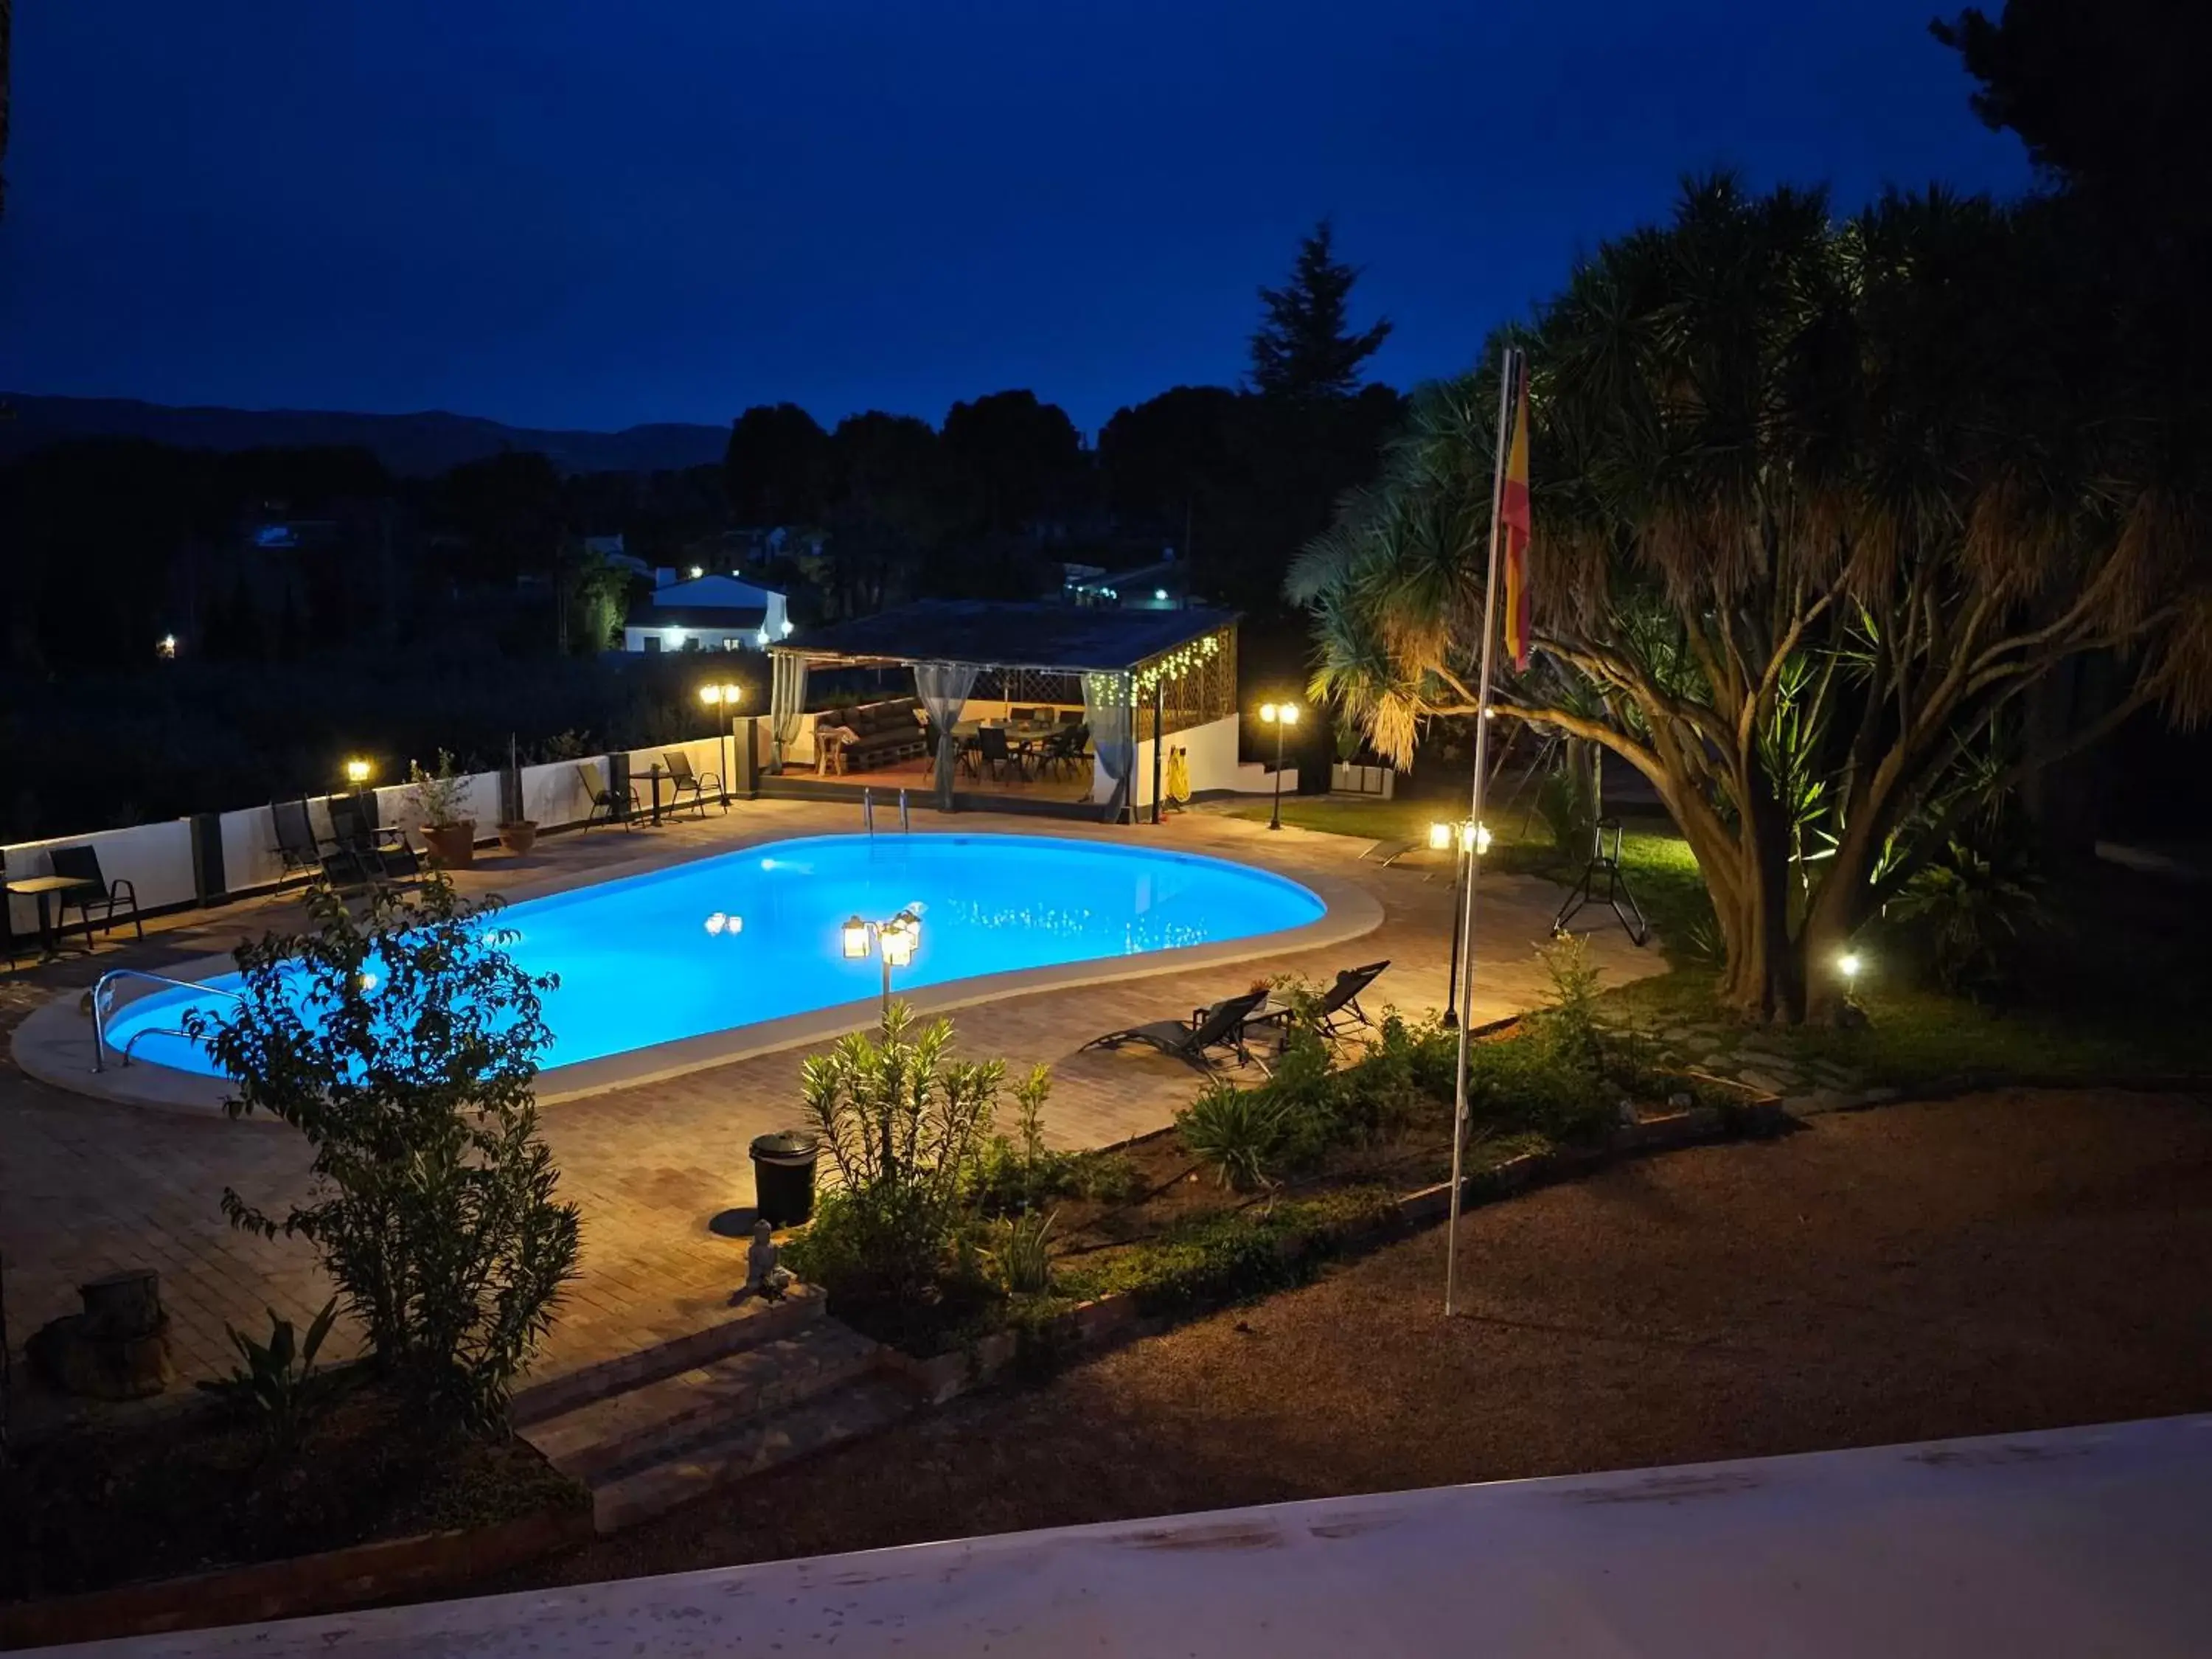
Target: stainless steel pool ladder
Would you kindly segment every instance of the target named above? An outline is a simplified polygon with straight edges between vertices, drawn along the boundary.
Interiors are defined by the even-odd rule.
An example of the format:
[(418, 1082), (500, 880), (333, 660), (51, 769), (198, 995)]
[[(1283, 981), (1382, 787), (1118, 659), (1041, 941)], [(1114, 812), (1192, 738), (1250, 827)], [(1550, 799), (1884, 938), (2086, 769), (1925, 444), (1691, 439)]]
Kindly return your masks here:
[[(243, 996), (235, 992), (131, 968), (119, 968), (109, 970), (97, 981), (91, 994), (91, 1008), (95, 1036), (95, 1073), (103, 1073), (109, 1048), (104, 1026), (109, 1006), (109, 988), (115, 979), (130, 977), (187, 990), (210, 992), (242, 1002)], [(127, 1067), (131, 1060), (131, 1048), (139, 1038), (150, 1034), (189, 1037), (181, 1029), (149, 1027), (133, 1033), (118, 1053), (121, 1064)]]
[[(866, 834), (872, 839), (875, 834), (873, 811), (872, 787), (864, 787), (862, 799), (864, 823)], [(898, 793), (900, 828), (902, 834), (910, 833), (911, 827), (908, 793), (907, 788), (902, 787)]]

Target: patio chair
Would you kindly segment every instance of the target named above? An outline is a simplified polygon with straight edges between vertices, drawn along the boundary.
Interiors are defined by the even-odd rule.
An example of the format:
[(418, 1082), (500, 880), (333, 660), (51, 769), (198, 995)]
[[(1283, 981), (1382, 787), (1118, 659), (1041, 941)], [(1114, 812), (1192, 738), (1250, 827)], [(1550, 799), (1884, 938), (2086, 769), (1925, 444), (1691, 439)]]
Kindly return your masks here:
[(283, 863), (282, 880), (298, 875), (315, 875), (322, 871), (322, 852), (313, 828), (307, 800), (302, 799), (272, 801), (270, 807), (276, 837), (275, 850)]
[(1078, 726), (1062, 726), (1044, 740), (1037, 762), (1038, 770), (1073, 771), (1079, 769), (1085, 759), (1088, 734), (1087, 727)]
[(402, 832), (380, 828), (372, 822), (368, 807), (358, 796), (339, 795), (329, 798), (328, 805), (336, 846), (351, 856), (351, 866), (372, 881), (403, 884), (420, 879), (422, 872), (421, 859)]
[(1376, 1023), (1360, 1006), (1357, 999), (1391, 964), (1386, 960), (1339, 971), (1333, 984), (1316, 1004), (1313, 1015), (1322, 1035), (1334, 1036), (1360, 1027), (1373, 1028)]
[(634, 827), (635, 818), (642, 809), (634, 785), (629, 788), (625, 796), (600, 783), (593, 768), (580, 763), (576, 769), (580, 783), (592, 805), (584, 826), (586, 830), (597, 823), (622, 823), (625, 828)]
[(1239, 1064), (1257, 1063), (1246, 1044), (1243, 1033), (1246, 1022), (1268, 997), (1264, 987), (1197, 1011), (1190, 1021), (1171, 1020), (1154, 1022), (1109, 1033), (1082, 1046), (1086, 1049), (1095, 1048), (1116, 1048), (1130, 1042), (1141, 1042), (1204, 1071), (1212, 1069), (1214, 1063), (1210, 1051), (1219, 1048), (1234, 1053)]
[(143, 930), (133, 882), (120, 877), (109, 883), (101, 871), (95, 848), (87, 845), (52, 848), (49, 855), (54, 876), (82, 879), (91, 884), (60, 894), (60, 931), (66, 932), (68, 909), (74, 905), (83, 917), (88, 946), (93, 942), (94, 910), (100, 911), (103, 932), (112, 931), (118, 905), (126, 905), (137, 937), (143, 939)]
[(1022, 761), (1011, 750), (1006, 730), (999, 726), (984, 726), (977, 732), (979, 764), (988, 769), (993, 780), (998, 780), (1006, 767), (1013, 766), (1018, 781), (1025, 776)]
[(702, 817), (709, 792), (720, 799), (725, 815), (729, 808), (719, 775), (712, 772), (695, 772), (685, 751), (664, 751), (663, 759), (670, 779), (673, 799), (669, 809), (672, 812), (688, 804), (696, 808)]

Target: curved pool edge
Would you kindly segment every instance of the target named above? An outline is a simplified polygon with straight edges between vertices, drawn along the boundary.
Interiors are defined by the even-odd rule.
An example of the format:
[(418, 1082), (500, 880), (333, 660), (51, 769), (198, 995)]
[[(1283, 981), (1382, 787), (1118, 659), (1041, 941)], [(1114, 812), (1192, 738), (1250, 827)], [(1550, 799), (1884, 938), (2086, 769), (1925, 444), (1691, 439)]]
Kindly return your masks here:
[[(1301, 872), (1296, 877), (1213, 848), (1197, 855), (1297, 883), (1324, 904), (1322, 916), (1297, 927), (1231, 940), (974, 976), (897, 994), (920, 1013), (935, 1015), (1016, 997), (1157, 976), (1328, 948), (1376, 932), (1385, 918), (1382, 902), (1358, 884), (1329, 874)], [(871, 997), (544, 1069), (538, 1077), (537, 1100), (550, 1106), (673, 1079), (832, 1039), (876, 1024), (880, 1002)], [(225, 1079), (158, 1065), (137, 1065), (94, 1072), (93, 1024), (79, 1006), (85, 992), (78, 988), (58, 992), (18, 1024), (9, 1043), (15, 1063), (28, 1077), (58, 1089), (105, 1102), (221, 1119), (231, 1086)], [(198, 981), (236, 970), (236, 961), (228, 953), (201, 957), (167, 969), (174, 978)]]

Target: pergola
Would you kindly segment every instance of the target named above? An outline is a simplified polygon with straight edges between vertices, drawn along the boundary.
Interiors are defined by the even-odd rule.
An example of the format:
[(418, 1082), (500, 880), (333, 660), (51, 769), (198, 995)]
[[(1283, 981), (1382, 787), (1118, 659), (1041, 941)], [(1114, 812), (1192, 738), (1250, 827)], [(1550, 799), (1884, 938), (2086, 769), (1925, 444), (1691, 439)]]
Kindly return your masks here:
[(1137, 744), (1233, 715), (1237, 711), (1237, 613), (1211, 609), (1123, 610), (1042, 603), (926, 599), (772, 644), (771, 726), (781, 752), (799, 733), (811, 668), (911, 667), (919, 696), (944, 738), (935, 762), (939, 805), (950, 806), (953, 776), (950, 731), (979, 680), (991, 676), (1008, 701), (1083, 702), (1098, 763), (1117, 786), (1105, 811), (1111, 819), (1127, 811)]

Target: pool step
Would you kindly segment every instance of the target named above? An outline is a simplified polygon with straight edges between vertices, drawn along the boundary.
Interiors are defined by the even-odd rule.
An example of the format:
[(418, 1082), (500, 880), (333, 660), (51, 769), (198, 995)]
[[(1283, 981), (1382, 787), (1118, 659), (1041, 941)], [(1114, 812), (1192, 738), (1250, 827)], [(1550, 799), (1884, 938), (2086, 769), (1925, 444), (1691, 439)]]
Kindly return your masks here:
[(715, 1360), (800, 1332), (824, 1318), (823, 1293), (811, 1285), (795, 1284), (781, 1301), (772, 1304), (749, 1298), (712, 1324), (652, 1346), (533, 1382), (515, 1393), (510, 1406), (510, 1419), (519, 1428), (541, 1423), (599, 1400), (698, 1368)]
[(592, 1490), (595, 1523), (603, 1533), (642, 1520), (720, 1485), (884, 1425), (913, 1409), (913, 1392), (875, 1374), (878, 1344), (816, 1316), (788, 1333), (755, 1341), (698, 1364), (641, 1379), (633, 1386), (605, 1392), (524, 1426), (522, 1435), (555, 1465)]

